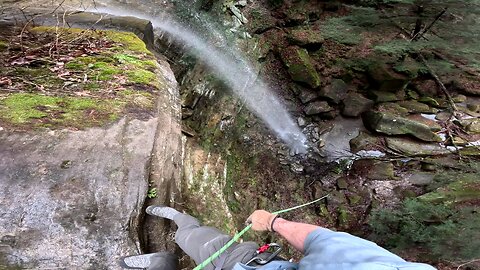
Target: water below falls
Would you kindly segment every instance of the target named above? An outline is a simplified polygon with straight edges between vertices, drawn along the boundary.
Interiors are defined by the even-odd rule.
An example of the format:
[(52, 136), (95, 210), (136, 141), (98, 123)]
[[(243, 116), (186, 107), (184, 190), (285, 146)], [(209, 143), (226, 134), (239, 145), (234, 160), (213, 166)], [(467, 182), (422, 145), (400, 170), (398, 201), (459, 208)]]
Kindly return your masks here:
[[(219, 79), (223, 80), (233, 91), (248, 107), (252, 111), (260, 118), (264, 121), (271, 130), (296, 153), (306, 153), (308, 147), (307, 142), (307, 138), (302, 132), (279, 99), (262, 79), (257, 78), (258, 74), (252, 66), (242, 54), (238, 48), (230, 47), (220, 48), (214, 46), (205, 39), (172, 19), (158, 18), (152, 16), (144, 13), (125, 9), (103, 7), (90, 10), (93, 12), (97, 12), (109, 14), (117, 16), (131, 16), (151, 21), (154, 27), (170, 35), (173, 39), (187, 47), (197, 58), (201, 60), (217, 75)], [(215, 33), (220, 33), (220, 31), (215, 31)]]

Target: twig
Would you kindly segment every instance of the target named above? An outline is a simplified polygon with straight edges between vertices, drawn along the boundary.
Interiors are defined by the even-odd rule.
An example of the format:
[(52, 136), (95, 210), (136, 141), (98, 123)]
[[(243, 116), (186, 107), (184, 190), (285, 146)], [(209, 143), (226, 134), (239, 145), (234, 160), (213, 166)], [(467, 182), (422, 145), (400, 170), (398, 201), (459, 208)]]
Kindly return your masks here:
[(457, 110), (457, 108), (450, 94), (440, 79), (432, 69), (429, 65), (426, 60), (420, 52), (417, 57), (425, 66), (430, 74), (434, 79), (443, 92), (446, 96), (449, 104), (454, 115)]
[(479, 262), (480, 260), (480, 259), (476, 259), (469, 261), (458, 266), (457, 269), (457, 270), (461, 270), (459, 269), (464, 266), (475, 262)]
[(445, 7), (436, 17), (432, 23), (421, 32), (417, 33), (416, 35), (412, 37), (411, 41), (415, 41), (422, 37), (423, 37), (423, 35), (427, 33), (434, 24), (446, 13), (447, 9), (447, 7)]

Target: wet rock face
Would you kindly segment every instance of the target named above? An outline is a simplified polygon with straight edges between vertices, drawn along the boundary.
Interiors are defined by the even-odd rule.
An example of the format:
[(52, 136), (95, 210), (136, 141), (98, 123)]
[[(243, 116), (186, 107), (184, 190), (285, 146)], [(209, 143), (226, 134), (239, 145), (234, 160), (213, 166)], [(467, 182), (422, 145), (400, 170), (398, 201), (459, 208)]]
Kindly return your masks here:
[(347, 93), (347, 89), (348, 85), (342, 80), (338, 79), (333, 79), (331, 83), (332, 84), (330, 84), (319, 91), (319, 95), (322, 97), (326, 98), (336, 104), (338, 104), (346, 97)]
[(372, 130), (389, 135), (411, 135), (423, 141), (438, 142), (443, 141), (440, 137), (431, 131), (430, 127), (422, 123), (417, 122), (409, 119), (387, 113), (383, 113), (379, 112), (370, 111), (363, 114), (362, 117), (364, 123), (366, 127)]

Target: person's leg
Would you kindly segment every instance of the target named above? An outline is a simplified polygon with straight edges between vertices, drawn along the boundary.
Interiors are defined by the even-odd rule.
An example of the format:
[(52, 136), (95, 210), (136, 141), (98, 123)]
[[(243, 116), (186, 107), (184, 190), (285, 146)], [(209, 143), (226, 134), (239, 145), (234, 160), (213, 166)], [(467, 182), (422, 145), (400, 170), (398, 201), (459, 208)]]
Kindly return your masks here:
[(147, 208), (147, 213), (153, 215), (173, 220), (178, 227), (175, 236), (175, 240), (179, 247), (198, 264), (202, 262), (215, 252), (232, 238), (213, 227), (201, 226), (197, 219), (189, 215), (181, 213), (169, 207), (159, 206), (151, 206)]

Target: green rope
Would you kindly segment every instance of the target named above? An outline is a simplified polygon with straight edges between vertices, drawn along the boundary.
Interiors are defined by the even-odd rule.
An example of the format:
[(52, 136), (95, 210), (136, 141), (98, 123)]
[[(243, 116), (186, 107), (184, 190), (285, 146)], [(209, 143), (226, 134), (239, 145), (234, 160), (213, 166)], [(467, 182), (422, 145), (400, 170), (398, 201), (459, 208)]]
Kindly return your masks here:
[[(251, 223), (250, 225), (246, 226), (243, 230), (238, 233), (228, 242), (219, 250), (212, 255), (196, 267), (195, 266), (194, 270), (199, 270), (204, 268), (205, 267), (218, 257), (224, 252), (235, 242), (252, 227)], [(320, 198), (310, 202), (297, 206), (286, 209), (273, 212), (273, 214), (279, 214), (287, 212), (313, 204), (328, 197), (330, 195), (327, 195)]]

